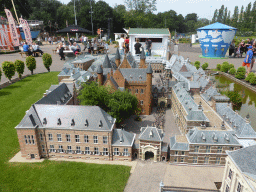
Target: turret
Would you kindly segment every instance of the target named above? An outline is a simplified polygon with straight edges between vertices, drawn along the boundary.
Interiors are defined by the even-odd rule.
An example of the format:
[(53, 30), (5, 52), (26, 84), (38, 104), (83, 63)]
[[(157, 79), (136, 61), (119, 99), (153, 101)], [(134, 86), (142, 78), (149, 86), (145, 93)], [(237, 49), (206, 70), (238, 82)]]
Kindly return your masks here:
[(106, 54), (105, 59), (103, 63), (103, 68), (112, 68), (108, 55), (109, 54)]
[(117, 67), (119, 67), (120, 63), (121, 56), (120, 55), (119, 50), (117, 47), (115, 58), (115, 62)]
[(142, 51), (140, 55), (140, 65), (139, 63), (140, 68), (147, 68), (146, 64), (145, 63), (146, 58), (143, 46), (142, 48)]
[(97, 71), (98, 81), (99, 85), (103, 85), (103, 70), (101, 66), (99, 65), (97, 69)]
[(149, 64), (146, 70), (147, 75), (146, 84), (146, 99), (148, 104), (149, 105), (145, 106), (145, 114), (147, 115), (151, 114), (152, 106), (152, 75), (153, 71), (151, 67), (151, 64)]

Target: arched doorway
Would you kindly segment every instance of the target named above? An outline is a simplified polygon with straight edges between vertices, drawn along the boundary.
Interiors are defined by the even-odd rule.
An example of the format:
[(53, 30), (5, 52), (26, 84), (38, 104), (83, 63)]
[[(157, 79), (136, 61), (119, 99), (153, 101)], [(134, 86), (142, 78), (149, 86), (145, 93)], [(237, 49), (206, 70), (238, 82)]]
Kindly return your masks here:
[(145, 154), (145, 160), (154, 160), (154, 153), (150, 151), (146, 151)]

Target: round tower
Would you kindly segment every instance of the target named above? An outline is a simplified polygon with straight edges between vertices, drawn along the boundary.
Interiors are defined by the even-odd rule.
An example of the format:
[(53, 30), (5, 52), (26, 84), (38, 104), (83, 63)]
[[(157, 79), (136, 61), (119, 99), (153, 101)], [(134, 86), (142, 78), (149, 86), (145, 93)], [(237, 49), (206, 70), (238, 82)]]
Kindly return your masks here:
[(97, 71), (98, 81), (99, 85), (103, 85), (103, 70), (101, 66), (99, 65), (97, 69)]

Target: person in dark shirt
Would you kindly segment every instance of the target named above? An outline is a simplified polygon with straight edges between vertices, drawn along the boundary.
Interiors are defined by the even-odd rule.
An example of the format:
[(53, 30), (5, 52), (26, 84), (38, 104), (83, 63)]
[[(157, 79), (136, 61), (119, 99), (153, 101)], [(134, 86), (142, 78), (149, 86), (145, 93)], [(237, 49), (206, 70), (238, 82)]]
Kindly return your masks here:
[(139, 44), (139, 40), (137, 37), (136, 42), (135, 46), (134, 44), (135, 50), (135, 54), (141, 54), (141, 50), (140, 50), (142, 46), (140, 42)]
[(128, 53), (129, 51), (129, 38), (127, 36), (125, 40), (124, 39), (125, 47), (125, 53)]
[(147, 53), (148, 51), (148, 56), (152, 56), (151, 55), (152, 41), (149, 39), (147, 39), (145, 43), (146, 49)]

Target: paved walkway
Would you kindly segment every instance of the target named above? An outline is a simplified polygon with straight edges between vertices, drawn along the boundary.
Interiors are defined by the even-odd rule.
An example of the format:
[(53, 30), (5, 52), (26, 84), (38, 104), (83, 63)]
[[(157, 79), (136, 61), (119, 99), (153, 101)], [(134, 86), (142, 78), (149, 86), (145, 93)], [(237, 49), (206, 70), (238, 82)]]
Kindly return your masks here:
[[(52, 64), (50, 68), (51, 71), (61, 71), (65, 62), (66, 61), (60, 60), (59, 54), (53, 54), (52, 50), (55, 49), (56, 49), (57, 45), (53, 45), (45, 44), (47, 45), (40, 46), (42, 50), (44, 53), (48, 53), (52, 55), (52, 60), (53, 60)], [(13, 53), (11, 54), (1, 54), (0, 57), (0, 68), (2, 67), (2, 63), (5, 61), (10, 61), (15, 62), (16, 58), (25, 62), (26, 59), (25, 56), (22, 58), (19, 53)], [(35, 57), (36, 61), (36, 69), (34, 70), (34, 74), (48, 72), (46, 68), (45, 68), (43, 64), (42, 57)], [(113, 47), (116, 45), (110, 45), (109, 48), (109, 54), (112, 54), (116, 52), (116, 48)], [(0, 84), (2, 84), (8, 81), (8, 80), (3, 73), (0, 82)], [(27, 69), (26, 65), (23, 75), (24, 76), (32, 73)], [(18, 78), (17, 72), (14, 77), (11, 79)], [(83, 48), (83, 45), (81, 45), (81, 48)], [(71, 58), (72, 59), (75, 57)]]

